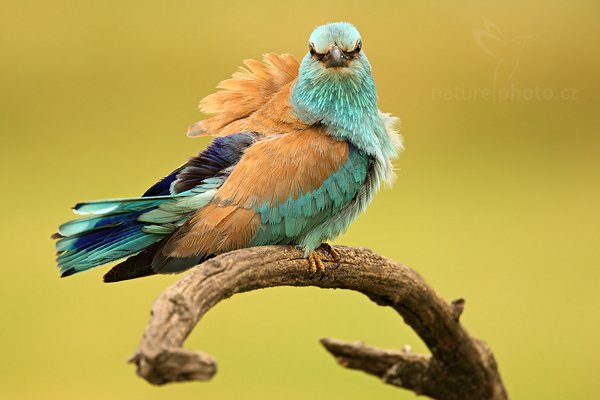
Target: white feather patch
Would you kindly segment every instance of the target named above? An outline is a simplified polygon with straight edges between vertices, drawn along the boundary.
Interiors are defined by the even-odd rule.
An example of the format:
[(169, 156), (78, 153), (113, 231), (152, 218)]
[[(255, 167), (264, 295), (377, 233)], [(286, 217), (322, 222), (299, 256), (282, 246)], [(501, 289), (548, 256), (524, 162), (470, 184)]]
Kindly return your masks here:
[[(399, 157), (400, 153), (404, 150), (403, 138), (398, 129), (400, 124), (400, 119), (390, 114), (379, 111), (379, 116), (384, 125), (386, 132), (395, 151), (394, 155), (389, 158), (393, 160)], [(390, 162), (384, 177), (384, 182), (387, 187), (391, 187), (397, 178), (393, 164)]]

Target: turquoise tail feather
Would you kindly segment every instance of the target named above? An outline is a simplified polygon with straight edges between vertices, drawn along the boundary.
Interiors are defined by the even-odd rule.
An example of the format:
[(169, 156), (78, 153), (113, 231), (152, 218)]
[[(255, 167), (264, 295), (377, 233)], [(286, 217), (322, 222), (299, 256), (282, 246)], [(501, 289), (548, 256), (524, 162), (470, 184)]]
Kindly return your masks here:
[(158, 208), (161, 204), (177, 196), (158, 196), (152, 197), (104, 200), (77, 204), (74, 208), (75, 212), (88, 216), (70, 221), (60, 226), (58, 232), (60, 239), (56, 242), (57, 256), (57, 261), (61, 276), (65, 277), (94, 267), (121, 259), (138, 253), (163, 239), (167, 234), (149, 233), (144, 232), (143, 228), (150, 223), (138, 221), (139, 216)]

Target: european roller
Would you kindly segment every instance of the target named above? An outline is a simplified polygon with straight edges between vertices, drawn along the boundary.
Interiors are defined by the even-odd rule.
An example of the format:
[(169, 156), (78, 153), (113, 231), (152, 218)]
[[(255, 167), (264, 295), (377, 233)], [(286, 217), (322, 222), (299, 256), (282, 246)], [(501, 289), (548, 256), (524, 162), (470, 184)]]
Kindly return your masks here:
[(93, 201), (77, 204), (73, 210), (82, 217), (61, 225), (56, 234), (57, 263), (63, 277), (101, 265), (126, 258), (103, 277), (107, 283), (157, 274), (176, 273), (188, 269), (215, 255), (242, 248), (265, 245), (294, 245), (302, 249), (310, 271), (323, 270), (324, 265), (316, 250), (323, 247), (336, 262), (340, 256), (327, 243), (345, 231), (367, 206), (382, 183), (392, 181), (394, 177), (392, 162), (401, 149), (401, 139), (395, 129), (397, 119), (378, 110), (376, 88), (361, 36), (353, 25), (342, 22), (318, 26), (310, 35), (307, 52), (300, 64), (289, 54), (265, 54), (263, 62), (244, 60), (246, 66), (218, 85), (218, 91), (200, 101), (200, 110), (211, 116), (190, 127), (188, 136), (215, 136), (210, 146), (152, 186), (140, 197)]

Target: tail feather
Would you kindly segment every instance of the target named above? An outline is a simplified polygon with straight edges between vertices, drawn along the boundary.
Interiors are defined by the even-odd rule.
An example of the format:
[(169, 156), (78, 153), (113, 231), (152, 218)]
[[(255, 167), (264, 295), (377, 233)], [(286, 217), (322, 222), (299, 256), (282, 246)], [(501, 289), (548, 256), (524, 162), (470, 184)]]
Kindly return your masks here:
[(101, 215), (135, 211), (139, 211), (155, 207), (159, 204), (165, 201), (176, 197), (176, 195), (170, 195), (168, 196), (153, 196), (137, 198), (128, 198), (101, 200), (75, 204), (73, 208), (74, 212), (81, 215)]
[(56, 244), (57, 251), (65, 251), (65, 256), (57, 261), (64, 260), (75, 257), (85, 251), (90, 251), (95, 250), (99, 247), (113, 243), (124, 237), (131, 236), (138, 232), (139, 228), (135, 222), (130, 222), (117, 227), (100, 230), (95, 230), (73, 237), (66, 237), (59, 240)]
[(63, 277), (68, 276), (104, 264), (137, 254), (163, 239), (167, 235), (156, 233), (146, 233), (143, 228), (150, 223), (137, 220), (139, 216), (154, 209), (175, 196), (156, 196), (139, 198), (104, 200), (78, 204), (74, 208), (76, 213), (88, 216), (68, 222), (60, 226), (57, 234), (52, 237), (58, 238), (56, 245), (58, 266)]
[(106, 215), (93, 215), (69, 221), (59, 226), (57, 233), (65, 237), (72, 238), (93, 231), (104, 228), (109, 228), (118, 226), (127, 221), (137, 218), (142, 212), (135, 213), (118, 213)]
[(136, 219), (144, 212), (138, 212), (134, 213), (127, 213), (105, 216), (90, 218), (81, 218), (85, 221), (76, 220), (70, 221), (64, 224), (59, 227), (58, 234), (62, 236), (56, 243), (56, 249), (60, 251), (63, 250), (80, 250), (86, 248), (91, 245), (101, 242), (118, 233), (121, 228), (128, 226), (135, 225)]
[(156, 274), (156, 273), (152, 268), (152, 260), (156, 252), (160, 245), (160, 242), (152, 245), (140, 253), (131, 257), (115, 266), (104, 275), (103, 279), (106, 283), (133, 279)]
[[(121, 235), (116, 241), (110, 241), (106, 244), (95, 246), (89, 250), (82, 250), (73, 255), (69, 255), (69, 253), (63, 253), (57, 257), (62, 276), (69, 275), (73, 273), (82, 271), (120, 259), (138, 253), (153, 244), (164, 238), (164, 235), (137, 233), (132, 236), (125, 234)], [(66, 272), (71, 270), (75, 271), (68, 273)]]

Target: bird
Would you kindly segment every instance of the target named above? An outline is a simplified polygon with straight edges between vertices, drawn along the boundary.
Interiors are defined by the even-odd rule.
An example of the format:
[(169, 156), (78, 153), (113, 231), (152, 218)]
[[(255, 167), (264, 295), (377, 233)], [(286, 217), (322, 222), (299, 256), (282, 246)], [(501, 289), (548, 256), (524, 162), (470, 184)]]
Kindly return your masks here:
[(262, 62), (249, 59), (232, 76), (219, 84), (216, 91), (201, 100), (199, 108), (208, 117), (188, 128), (188, 137), (211, 136), (213, 140), (208, 147), (150, 187), (141, 197), (100, 200), (78, 203), (72, 209), (81, 217), (62, 224), (53, 236), (57, 253), (56, 259), (61, 277), (67, 277), (94, 267), (125, 259), (104, 274), (104, 282), (114, 282), (158, 274), (180, 273), (217, 255), (238, 249), (264, 245), (292, 245), (302, 250), (309, 272), (324, 271), (324, 264), (318, 251), (323, 249), (339, 264), (340, 254), (327, 243), (343, 233), (371, 201), (376, 191), (385, 183), (391, 184), (395, 176), (393, 161), (403, 149), (402, 139), (397, 129), (398, 118), (378, 110), (376, 89), (370, 64), (364, 52), (361, 34), (349, 22), (337, 22), (318, 26), (309, 37), (308, 50), (300, 63), (290, 54), (266, 53)]

